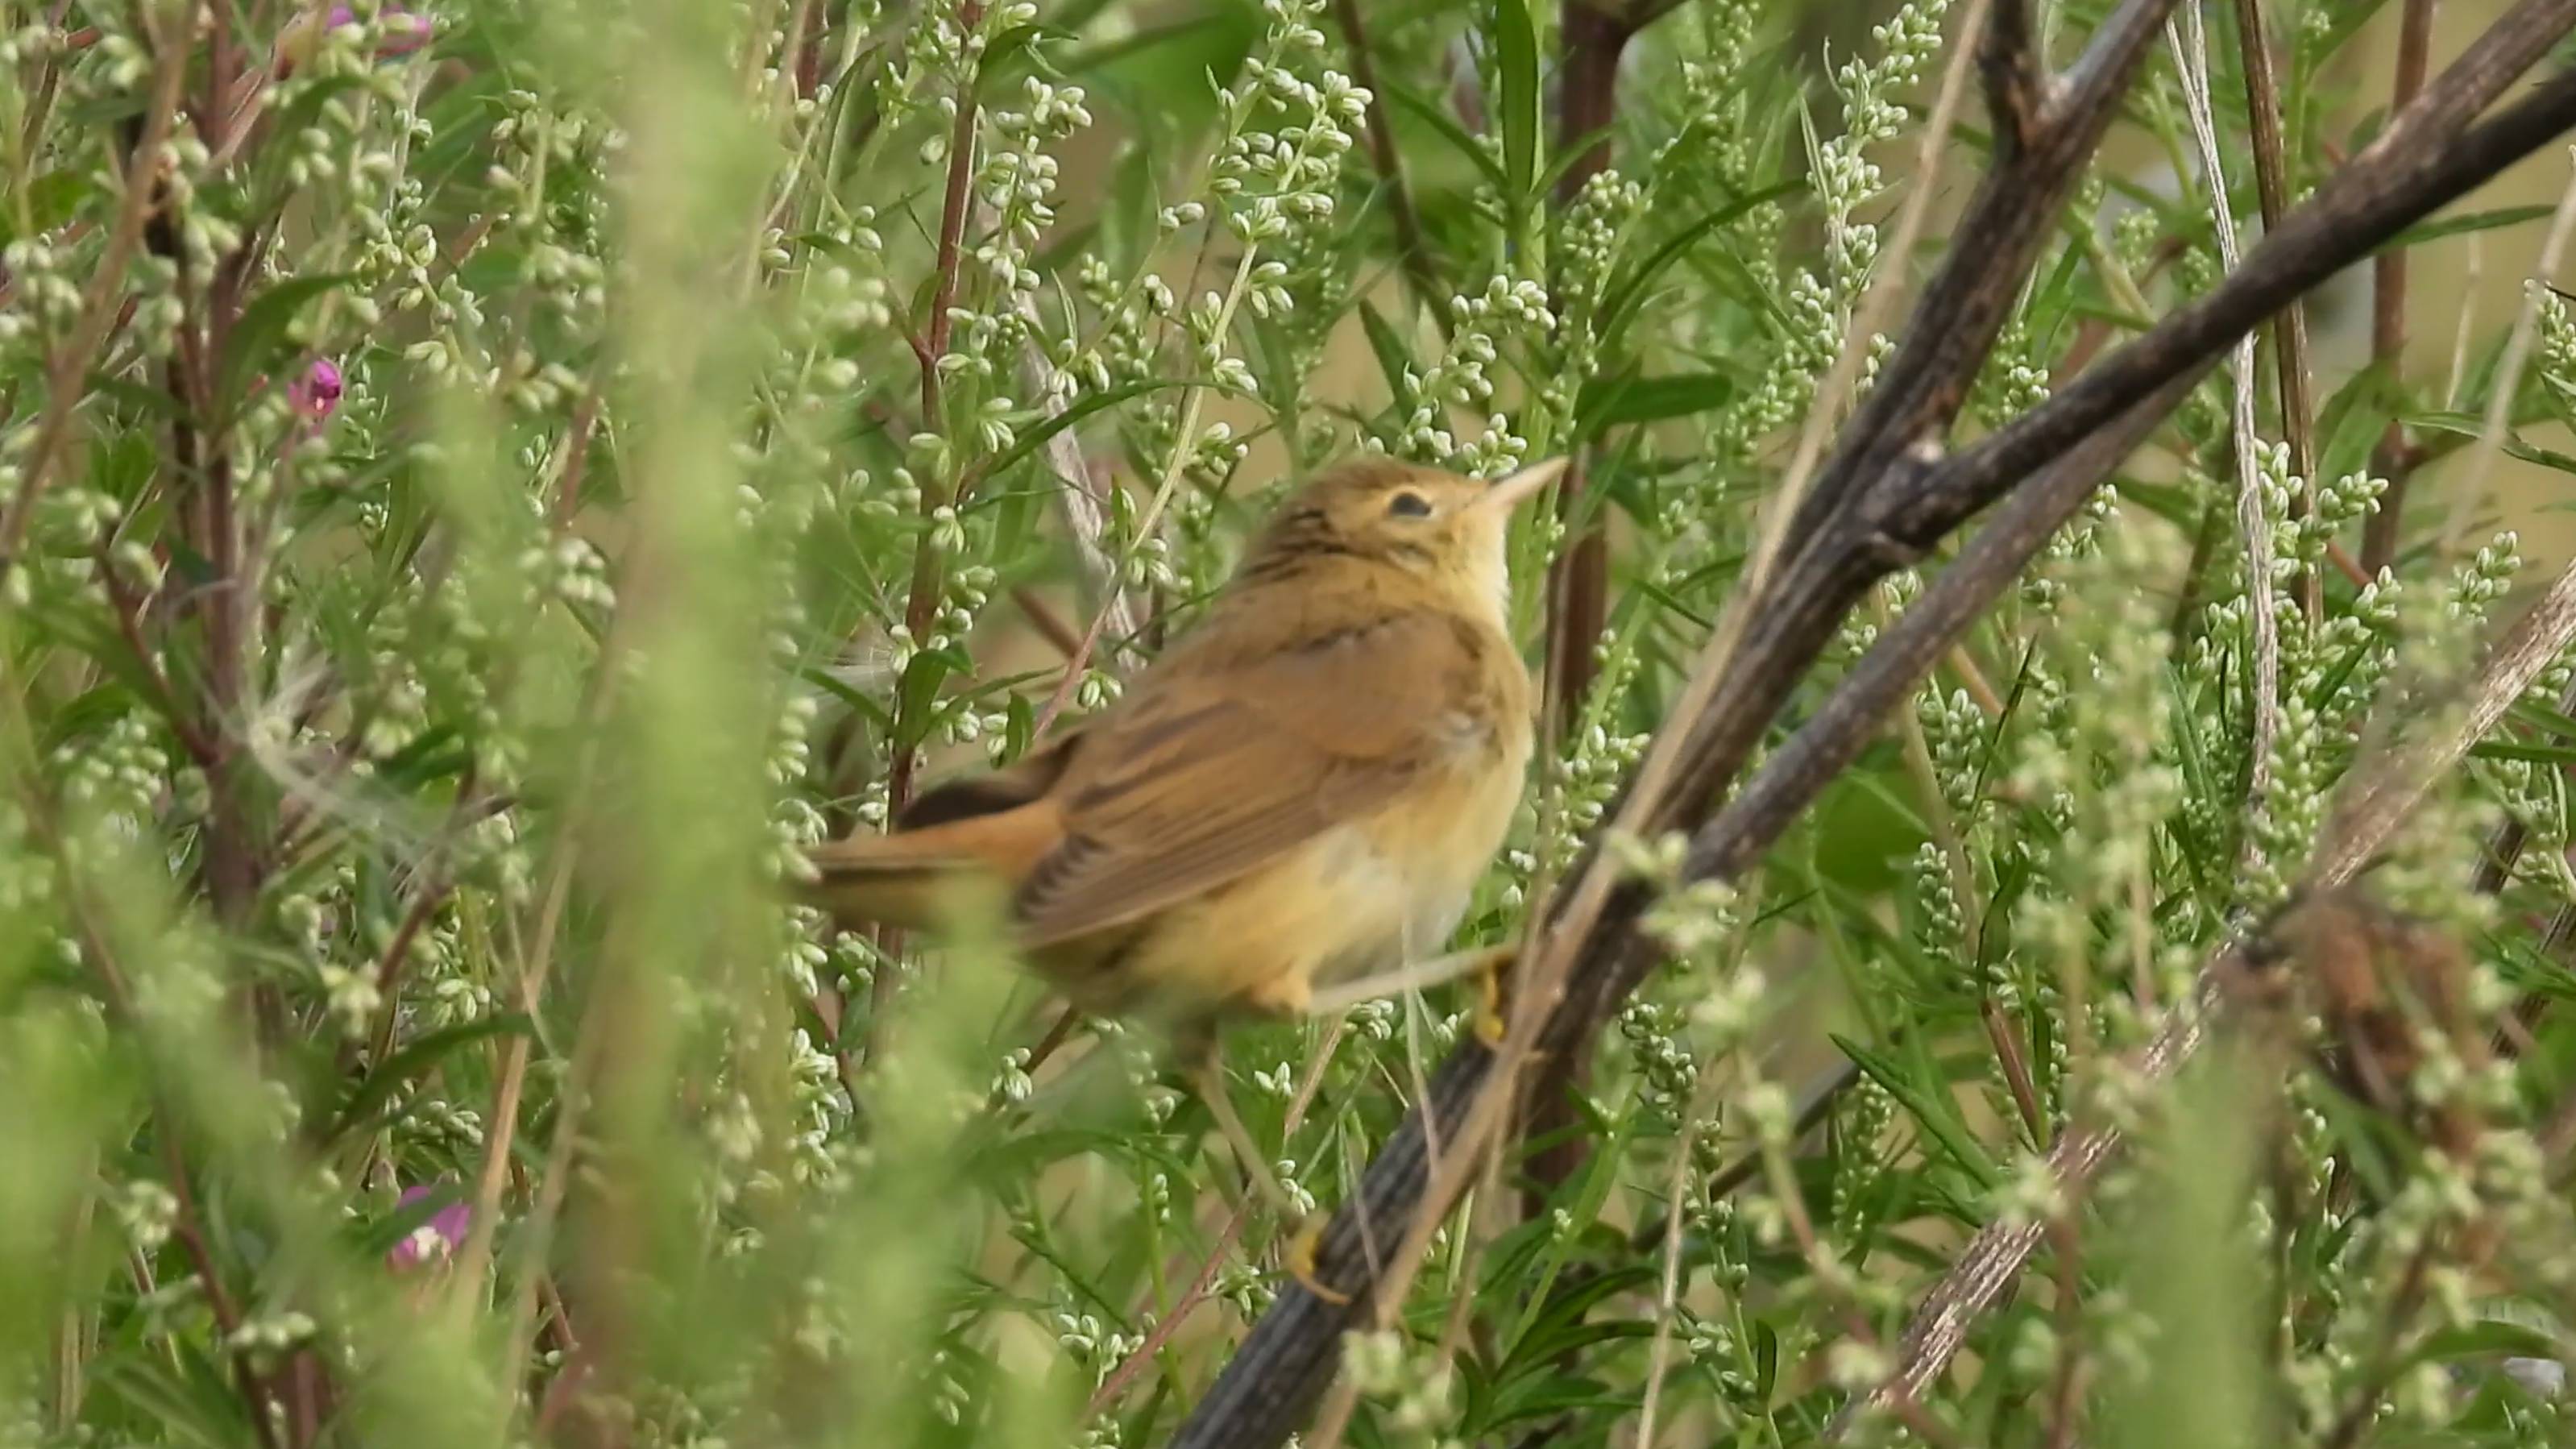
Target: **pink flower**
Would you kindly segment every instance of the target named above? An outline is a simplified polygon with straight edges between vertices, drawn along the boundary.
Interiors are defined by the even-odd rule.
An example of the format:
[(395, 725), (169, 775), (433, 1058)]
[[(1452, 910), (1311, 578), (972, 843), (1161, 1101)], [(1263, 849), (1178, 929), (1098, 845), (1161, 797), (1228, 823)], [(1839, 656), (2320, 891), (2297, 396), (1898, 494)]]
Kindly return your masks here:
[(298, 411), (316, 422), (326, 419), (335, 411), (343, 392), (343, 376), (336, 363), (326, 358), (317, 358), (309, 367), (304, 377), (288, 386), (288, 399)]
[[(387, 1255), (388, 1266), (399, 1270), (412, 1268), (426, 1262), (443, 1260), (453, 1254), (465, 1241), (472, 1215), (470, 1206), (460, 1200), (438, 1210), (427, 1221), (395, 1245)], [(407, 1189), (400, 1196), (398, 1207), (407, 1207), (430, 1196), (435, 1188), (424, 1183)]]

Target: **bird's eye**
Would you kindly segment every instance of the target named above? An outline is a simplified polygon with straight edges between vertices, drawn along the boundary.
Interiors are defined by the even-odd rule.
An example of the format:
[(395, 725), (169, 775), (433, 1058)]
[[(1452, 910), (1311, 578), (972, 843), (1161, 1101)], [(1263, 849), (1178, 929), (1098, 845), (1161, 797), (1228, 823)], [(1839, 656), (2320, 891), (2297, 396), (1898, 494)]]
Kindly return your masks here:
[(1410, 491), (1399, 491), (1390, 498), (1387, 508), (1388, 515), (1396, 517), (1428, 517), (1433, 511), (1432, 503), (1425, 495)]

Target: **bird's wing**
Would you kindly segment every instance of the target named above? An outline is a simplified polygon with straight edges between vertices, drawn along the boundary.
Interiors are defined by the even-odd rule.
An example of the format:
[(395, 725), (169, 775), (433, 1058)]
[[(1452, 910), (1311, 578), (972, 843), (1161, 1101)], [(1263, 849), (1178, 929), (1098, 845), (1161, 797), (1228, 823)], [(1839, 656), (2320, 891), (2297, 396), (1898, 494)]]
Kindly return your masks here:
[(1024, 806), (1044, 796), (1064, 774), (1079, 749), (1088, 722), (1078, 722), (1065, 727), (1052, 738), (1007, 767), (971, 774), (941, 784), (914, 799), (896, 819), (897, 831), (919, 830), (964, 819), (980, 817)]
[(1024, 880), (1014, 903), (1027, 942), (1040, 945), (1118, 924), (1223, 884), (1330, 828), (1380, 809), (1414, 779), (1469, 744), (1458, 701), (1473, 647), (1451, 621), (1432, 614), (1399, 614), (1312, 644), (1232, 667), (1145, 680), (1114, 717), (1095, 726), (1062, 783), (1065, 838)]

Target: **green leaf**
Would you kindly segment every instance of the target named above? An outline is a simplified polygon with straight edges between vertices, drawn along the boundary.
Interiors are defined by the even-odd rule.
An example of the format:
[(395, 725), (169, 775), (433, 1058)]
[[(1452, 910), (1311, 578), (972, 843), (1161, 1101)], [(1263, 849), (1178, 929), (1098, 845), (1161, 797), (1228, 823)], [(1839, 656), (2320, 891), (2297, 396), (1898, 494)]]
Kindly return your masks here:
[(337, 1114), (327, 1137), (334, 1141), (369, 1118), (400, 1089), (461, 1047), (499, 1035), (535, 1035), (531, 1020), (522, 1012), (487, 1016), (427, 1034), (387, 1058), (354, 1089)]
[(2333, 481), (2367, 470), (2370, 456), (2403, 402), (2400, 392), (2384, 367), (2374, 364), (2357, 373), (2338, 390), (2318, 416), (2318, 431), (2326, 438), (2316, 469), (2320, 480)]
[(350, 282), (352, 273), (330, 273), (291, 278), (261, 294), (246, 307), (228, 336), (222, 389), (219, 396), (226, 415), (242, 400), (251, 380), (271, 370), (282, 351), (286, 333), (298, 313), (313, 300)]
[(1444, 140), (1469, 161), (1498, 192), (1510, 195), (1509, 179), (1503, 166), (1497, 163), (1485, 146), (1436, 105), (1400, 83), (1389, 81), (1384, 83), (1384, 94), (1406, 111), (1426, 123)]
[(1516, 216), (1530, 205), (1537, 175), (1541, 95), (1535, 27), (1526, 0), (1497, 0), (1495, 26), (1500, 102), (1499, 127), (1503, 143), (1506, 198)]
[(1363, 329), (1387, 384), (1391, 401), (1398, 408), (1409, 407), (1412, 402), (1406, 376), (1411, 366), (1410, 351), (1403, 337), (1373, 304), (1364, 299), (1359, 304)]
[(1589, 385), (1576, 404), (1577, 435), (1590, 438), (1618, 424), (1650, 422), (1692, 415), (1721, 406), (1735, 393), (1735, 379), (1719, 373), (1703, 372), (1648, 378), (1622, 378), (1597, 392)]
[(1119, 38), (1074, 50), (1063, 59), (1060, 66), (1067, 75), (1079, 77), (1167, 43), (1188, 38), (1226, 22), (1219, 16), (1200, 16), (1137, 31)]
[(189, 1381), (150, 1354), (122, 1353), (99, 1355), (94, 1372), (99, 1383), (166, 1442), (203, 1446), (207, 1449), (235, 1449), (253, 1443), (249, 1424), (240, 1417), (237, 1398), (207, 1393), (203, 1385)]
[[(1784, 182), (1746, 194), (1688, 224), (1649, 255), (1627, 279), (1613, 283), (1604, 298), (1599, 336), (1605, 352), (1612, 347), (1655, 279), (1709, 233), (1745, 215), (1754, 208), (1800, 189), (1802, 183)], [(1776, 314), (1780, 313), (1775, 300), (1770, 309)]]
[(186, 408), (164, 388), (147, 385), (93, 371), (86, 382), (90, 392), (110, 398), (164, 423), (185, 420)]
[(2384, 242), (2369, 254), (2374, 256), (2419, 245), (2444, 237), (2529, 223), (2549, 217), (2554, 208), (2548, 205), (2528, 205), (2476, 212), (2418, 223)]
[(1186, 378), (1139, 382), (1084, 396), (1063, 411), (1023, 430), (1015, 430), (1012, 446), (998, 454), (980, 471), (983, 478), (999, 477), (1035, 452), (1057, 433), (1073, 426), (1101, 410), (1151, 392), (1194, 386), (1223, 390), (1212, 378)]
[(1992, 1189), (2004, 1179), (1946, 1097), (1928, 1089), (1888, 1059), (1836, 1033), (1831, 1039), (1857, 1066), (1883, 1086), (1962, 1168), (1984, 1187)]
[(2473, 745), (2468, 753), (2474, 758), (2489, 760), (2510, 760), (2549, 764), (2576, 765), (2576, 747), (2510, 741), (2490, 740)]
[(2298, 47), (2299, 56), (2309, 68), (2321, 65), (2359, 32), (2368, 21), (2379, 12), (2387, 0), (2351, 0), (2347, 3), (2326, 8), (2320, 18), (2323, 23), (2312, 30), (2312, 38)]
[[(42, 235), (61, 227), (75, 214), (84, 200), (96, 190), (95, 183), (77, 170), (65, 169), (40, 174), (26, 186), (27, 207), (33, 224), (33, 234)], [(0, 244), (16, 240), (15, 215), (8, 207), (0, 207)]]
[[(1550, 1374), (1518, 1379), (1497, 1393), (1489, 1410), (1475, 1424), (1480, 1433), (1488, 1433), (1519, 1423), (1578, 1410), (1597, 1409), (1616, 1415), (1634, 1409), (1638, 1396), (1632, 1391), (1614, 1391), (1596, 1379)], [(1605, 1338), (1646, 1338), (1654, 1332), (1652, 1324), (1630, 1322), (1600, 1325)]]

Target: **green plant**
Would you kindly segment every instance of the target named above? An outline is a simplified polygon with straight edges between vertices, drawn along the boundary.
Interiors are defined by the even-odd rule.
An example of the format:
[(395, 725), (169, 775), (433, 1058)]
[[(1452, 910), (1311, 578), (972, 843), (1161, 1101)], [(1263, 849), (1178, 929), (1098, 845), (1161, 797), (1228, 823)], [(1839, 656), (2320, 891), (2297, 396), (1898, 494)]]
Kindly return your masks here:
[[(2462, 141), (2576, 6), (2474, 7), (2472, 60), (2425, 83), (2426, 1), (2309, 0), (2161, 27), (2164, 5), (1916, 0), (1858, 25), (1795, 0), (1429, 5), (811, 0), (591, 5), (4, 0), (0, 49), (0, 1442), (1088, 1444), (1409, 1444), (1814, 1443), (1841, 1431), (1964, 1444), (2550, 1442), (2567, 1358), (2568, 766), (2576, 757), (2564, 576), (2526, 613), (2522, 545), (2485, 509), (2495, 459), (2575, 472), (2576, 324), (2552, 291), (2450, 338), (2377, 330), (2368, 367), (2332, 371), (2297, 326), (2195, 387), (2234, 334), (2369, 250), (2443, 265), (2481, 236), (2565, 238), (2566, 208), (2437, 208), (2563, 127), (2571, 77), (2553, 74)], [(1514, 539), (1515, 615), (1554, 673), (1543, 769), (1463, 935), (1503, 941), (1569, 905), (1522, 975), (1538, 1124), (1387, 1197), (1428, 1102), (1455, 1139), (1487, 1064), (1458, 991), (1228, 1038), (1244, 1115), (1316, 1205), (1377, 1204), (1365, 1255), (1347, 1210), (1321, 1262), (1386, 1291), (1345, 1317), (1282, 1285), (1289, 1242), (1141, 1032), (1054, 1019), (997, 936), (927, 944), (828, 936), (784, 891), (816, 840), (881, 823), (943, 769), (1013, 756), (1184, 627), (1279, 484), (1362, 447), (1479, 471), (1570, 450), (1583, 485)], [(2188, 1063), (2177, 1016), (2296, 887), (2347, 876), (2374, 857), (2367, 889), (2463, 946), (2455, 985), (2502, 1048), (2408, 1017), (2402, 1091), (2337, 1087), (2291, 1027), (2218, 1026)], [(2455, 122), (2366, 150), (2383, 86), (2355, 57), (2376, 26), (2402, 35), (2416, 92)], [(2172, 196), (2093, 155), (2104, 127), (2170, 164)], [(1945, 1347), (1903, 1330), (1924, 1301), (1966, 1304)], [(1928, 207), (1982, 168), (2008, 206)], [(2296, 987), (2301, 1016), (2389, 1022)], [(2126, 58), (2049, 79), (2097, 40)], [(2242, 320), (2183, 336), (2211, 295)]]

